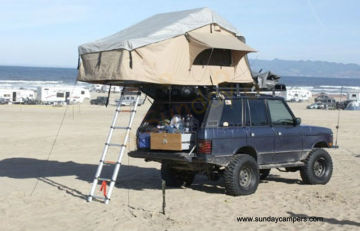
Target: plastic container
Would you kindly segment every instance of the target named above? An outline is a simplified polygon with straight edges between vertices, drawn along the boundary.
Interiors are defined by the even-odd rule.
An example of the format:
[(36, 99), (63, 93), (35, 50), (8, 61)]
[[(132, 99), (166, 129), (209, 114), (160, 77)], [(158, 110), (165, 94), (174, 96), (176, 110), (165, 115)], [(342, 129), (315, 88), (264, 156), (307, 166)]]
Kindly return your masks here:
[(139, 133), (138, 138), (138, 148), (150, 148), (150, 134), (148, 133)]

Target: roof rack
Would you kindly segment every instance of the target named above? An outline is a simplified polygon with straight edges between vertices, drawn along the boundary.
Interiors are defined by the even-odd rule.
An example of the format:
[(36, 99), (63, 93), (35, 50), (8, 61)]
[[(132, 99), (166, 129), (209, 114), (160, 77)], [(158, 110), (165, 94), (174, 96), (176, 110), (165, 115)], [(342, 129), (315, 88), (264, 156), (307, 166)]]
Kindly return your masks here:
[[(216, 98), (220, 97), (220, 94), (230, 96), (240, 96), (249, 94), (254, 95), (258, 95), (260, 94), (258, 89), (254, 86), (250, 87), (240, 87), (237, 83), (235, 87), (222, 87), (216, 86), (212, 87), (212, 89), (216, 94)], [(210, 91), (209, 93), (211, 93)]]

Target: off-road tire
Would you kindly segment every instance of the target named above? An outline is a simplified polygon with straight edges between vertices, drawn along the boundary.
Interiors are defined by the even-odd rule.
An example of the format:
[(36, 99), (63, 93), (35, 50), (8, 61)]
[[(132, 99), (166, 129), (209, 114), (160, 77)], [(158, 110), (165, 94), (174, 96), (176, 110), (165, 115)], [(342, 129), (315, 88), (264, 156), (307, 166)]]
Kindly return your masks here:
[(304, 184), (327, 184), (330, 179), (332, 175), (333, 167), (333, 165), (331, 157), (328, 153), (328, 152), (323, 149), (313, 149), (309, 154), (305, 161), (305, 165), (300, 169), (300, 174)]
[(260, 169), (259, 172), (260, 176), (260, 180), (264, 180), (269, 176), (270, 172), (271, 169)]
[(225, 169), (224, 173), (225, 187), (227, 194), (235, 196), (243, 195), (247, 195), (251, 194), (255, 192), (259, 183), (259, 172), (257, 164), (254, 158), (249, 155), (245, 154), (236, 154), (232, 159), (228, 165)]
[(184, 185), (189, 187), (192, 183), (195, 177), (195, 173), (194, 173), (190, 171), (182, 171), (172, 168), (171, 164), (166, 163), (162, 163), (161, 170), (161, 175), (162, 179), (166, 181), (166, 186), (171, 187), (180, 187)]

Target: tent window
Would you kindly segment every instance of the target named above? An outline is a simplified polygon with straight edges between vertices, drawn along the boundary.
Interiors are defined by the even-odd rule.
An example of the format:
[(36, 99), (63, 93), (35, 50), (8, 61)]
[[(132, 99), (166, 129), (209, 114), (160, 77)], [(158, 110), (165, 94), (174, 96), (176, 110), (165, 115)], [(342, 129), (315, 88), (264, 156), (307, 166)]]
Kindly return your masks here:
[[(211, 52), (212, 49), (207, 49), (203, 51), (195, 58), (193, 65), (202, 65), (221, 66), (231, 66), (232, 62), (231, 50), (227, 49), (214, 49), (211, 55)], [(209, 59), (210, 56), (210, 61)]]

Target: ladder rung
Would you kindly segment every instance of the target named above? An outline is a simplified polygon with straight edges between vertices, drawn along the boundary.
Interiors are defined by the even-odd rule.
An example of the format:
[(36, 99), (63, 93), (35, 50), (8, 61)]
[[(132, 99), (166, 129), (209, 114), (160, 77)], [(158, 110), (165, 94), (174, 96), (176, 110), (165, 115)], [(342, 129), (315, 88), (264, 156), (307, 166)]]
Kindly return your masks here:
[[(136, 103), (132, 107), (126, 108), (128, 109), (122, 111), (121, 102), (119, 102), (115, 111), (112, 124), (111, 123), (109, 134), (107, 139), (105, 145), (103, 152), (94, 180), (88, 199), (89, 203), (92, 199), (92, 198), (104, 201), (105, 204), (109, 203), (110, 197), (113, 189), (115, 185), (117, 176), (118, 176), (121, 164), (121, 160), (128, 143), (128, 139), (132, 125), (134, 121), (134, 117), (137, 111), (137, 106), (139, 106), (139, 101), (141, 93), (140, 91), (137, 91)], [(122, 129), (126, 130), (126, 134), (124, 139), (123, 144), (111, 143), (111, 138), (113, 134), (113, 129)], [(110, 146), (114, 146), (121, 147), (117, 162), (111, 161), (105, 161), (106, 155)], [(115, 126), (118, 118), (118, 112), (130, 112), (130, 117), (129, 122), (127, 126)], [(112, 179), (99, 177), (101, 176), (102, 167), (105, 165), (112, 165), (115, 167), (111, 178)], [(98, 181), (102, 182), (104, 188), (105, 184), (109, 186), (109, 190), (104, 196), (98, 196), (94, 195), (96, 189), (98, 185)], [(107, 182), (111, 183), (108, 185)]]
[(112, 126), (109, 128), (118, 129), (122, 129), (131, 130), (131, 127), (122, 127), (116, 126)]
[(127, 146), (123, 144), (117, 144), (109, 143), (105, 143), (105, 145), (112, 146), (125, 147)]
[(108, 161), (101, 161), (100, 159), (100, 162), (102, 162), (106, 165), (114, 165), (120, 162)]
[(117, 112), (136, 112), (136, 110), (120, 110), (116, 109)]
[(113, 179), (106, 178), (102, 178), (98, 177), (97, 179), (100, 181), (104, 181), (111, 182), (112, 180)]

